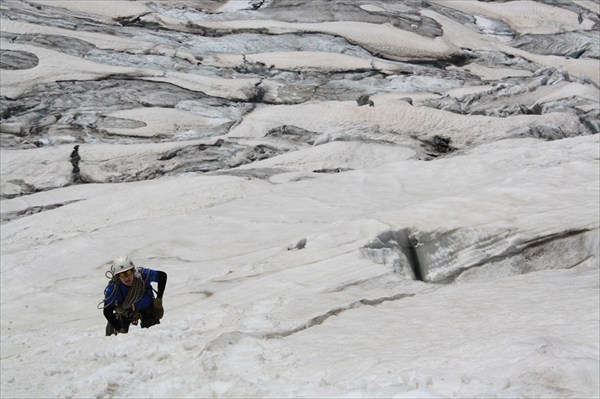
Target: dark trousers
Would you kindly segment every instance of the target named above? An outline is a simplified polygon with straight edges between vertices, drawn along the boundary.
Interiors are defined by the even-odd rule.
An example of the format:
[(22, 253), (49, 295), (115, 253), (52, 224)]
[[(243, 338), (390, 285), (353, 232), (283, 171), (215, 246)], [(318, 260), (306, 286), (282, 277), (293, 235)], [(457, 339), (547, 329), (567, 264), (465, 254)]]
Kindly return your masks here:
[(158, 315), (154, 306), (151, 306), (146, 309), (137, 313), (137, 314), (128, 312), (121, 315), (116, 315), (114, 312), (114, 307), (106, 308), (104, 313), (108, 321), (106, 328), (106, 336), (117, 335), (118, 331), (124, 329), (127, 333), (131, 323), (135, 320), (137, 321), (139, 317), (141, 328), (148, 328), (156, 324), (160, 324), (160, 315)]

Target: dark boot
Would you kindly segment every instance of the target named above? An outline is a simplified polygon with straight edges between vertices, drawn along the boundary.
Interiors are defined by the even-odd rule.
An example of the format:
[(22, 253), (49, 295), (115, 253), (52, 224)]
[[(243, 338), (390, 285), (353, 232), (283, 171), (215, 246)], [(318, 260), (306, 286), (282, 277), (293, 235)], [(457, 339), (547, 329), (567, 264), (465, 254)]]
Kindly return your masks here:
[(140, 312), (141, 318), (141, 328), (148, 328), (154, 325), (159, 324), (160, 324), (160, 319), (156, 313), (156, 311), (154, 307), (150, 307), (150, 308), (142, 312)]
[(106, 336), (117, 335), (117, 331), (114, 328), (110, 322), (107, 322), (106, 331)]
[(154, 319), (142, 319), (141, 324), (141, 328), (148, 328), (154, 325), (159, 324), (160, 324), (160, 320), (156, 319), (152, 318)]

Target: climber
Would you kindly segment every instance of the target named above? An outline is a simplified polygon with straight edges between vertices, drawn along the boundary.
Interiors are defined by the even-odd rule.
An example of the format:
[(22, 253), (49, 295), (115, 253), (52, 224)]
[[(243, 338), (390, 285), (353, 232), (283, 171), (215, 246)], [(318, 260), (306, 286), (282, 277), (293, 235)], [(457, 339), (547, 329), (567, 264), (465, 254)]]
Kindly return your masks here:
[[(115, 335), (128, 332), (130, 324), (136, 325), (141, 319), (141, 328), (147, 328), (159, 323), (164, 313), (162, 301), (168, 275), (164, 272), (135, 266), (128, 256), (120, 256), (114, 259), (110, 269), (106, 274), (110, 281), (104, 292), (105, 299), (99, 304), (99, 309), (102, 305), (105, 317), (108, 321), (106, 328), (106, 336)], [(155, 299), (151, 282), (159, 283)]]

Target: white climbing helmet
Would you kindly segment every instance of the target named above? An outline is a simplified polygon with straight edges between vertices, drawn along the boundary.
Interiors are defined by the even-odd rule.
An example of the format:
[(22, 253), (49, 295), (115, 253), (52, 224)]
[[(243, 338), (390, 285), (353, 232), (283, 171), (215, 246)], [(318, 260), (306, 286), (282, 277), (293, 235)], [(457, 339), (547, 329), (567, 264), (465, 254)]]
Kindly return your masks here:
[(116, 275), (120, 273), (131, 269), (134, 268), (134, 264), (128, 256), (120, 256), (114, 259), (110, 269), (111, 269), (112, 274), (116, 276)]

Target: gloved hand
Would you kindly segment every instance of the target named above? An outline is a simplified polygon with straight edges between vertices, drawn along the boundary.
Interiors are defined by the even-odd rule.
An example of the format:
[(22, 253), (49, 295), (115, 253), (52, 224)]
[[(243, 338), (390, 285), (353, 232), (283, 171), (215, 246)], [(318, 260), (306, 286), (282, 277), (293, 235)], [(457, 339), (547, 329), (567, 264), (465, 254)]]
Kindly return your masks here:
[(164, 314), (164, 310), (162, 304), (162, 298), (155, 298), (153, 302), (154, 312), (155, 316), (157, 319), (161, 319), (162, 318)]

